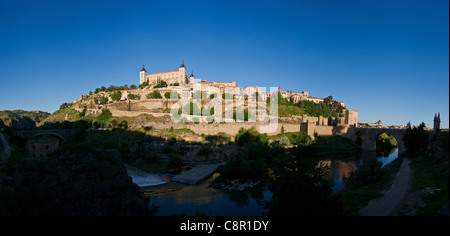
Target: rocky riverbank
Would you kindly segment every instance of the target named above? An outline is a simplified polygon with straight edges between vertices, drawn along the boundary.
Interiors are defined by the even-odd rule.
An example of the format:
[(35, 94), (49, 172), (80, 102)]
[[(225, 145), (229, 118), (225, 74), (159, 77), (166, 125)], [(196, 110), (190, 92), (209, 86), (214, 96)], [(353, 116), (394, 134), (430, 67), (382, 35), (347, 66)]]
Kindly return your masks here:
[(254, 181), (250, 180), (248, 181), (242, 182), (236, 179), (235, 180), (227, 181), (214, 182), (210, 184), (215, 188), (220, 189), (222, 189), (228, 191), (243, 191), (254, 187), (260, 184), (261, 184), (262, 181)]

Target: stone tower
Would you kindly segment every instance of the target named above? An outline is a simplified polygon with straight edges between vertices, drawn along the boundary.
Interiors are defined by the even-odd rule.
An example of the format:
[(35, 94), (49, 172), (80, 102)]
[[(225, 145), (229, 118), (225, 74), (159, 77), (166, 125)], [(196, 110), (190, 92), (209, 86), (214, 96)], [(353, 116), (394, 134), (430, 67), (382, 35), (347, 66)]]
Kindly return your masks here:
[(180, 67), (179, 68), (179, 73), (180, 71), (179, 75), (180, 79), (179, 77), (179, 84), (181, 85), (186, 84), (186, 68), (184, 64), (184, 59), (182, 59), (182, 63)]
[(189, 78), (189, 83), (193, 84), (195, 80), (194, 73), (193, 75), (193, 70), (191, 70), (191, 74)]
[(435, 114), (434, 121), (433, 130), (435, 131), (440, 130), (440, 121), (441, 123), (440, 118), (440, 113), (436, 114), (438, 115)]
[(145, 68), (144, 63), (143, 66), (141, 70), (140, 71), (140, 84), (141, 84), (146, 81), (146, 78), (147, 72)]

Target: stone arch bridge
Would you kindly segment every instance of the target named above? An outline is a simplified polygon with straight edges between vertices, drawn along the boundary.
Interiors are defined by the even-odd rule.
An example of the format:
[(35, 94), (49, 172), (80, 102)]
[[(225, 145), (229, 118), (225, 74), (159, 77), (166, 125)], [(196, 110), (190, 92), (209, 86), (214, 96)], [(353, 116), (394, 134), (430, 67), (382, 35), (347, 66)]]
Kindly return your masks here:
[(71, 142), (76, 131), (72, 129), (59, 129), (57, 130), (35, 130), (19, 131), (15, 131), (14, 134), (23, 138), (27, 139), (26, 149), (27, 149), (29, 155), (33, 157), (42, 157), (46, 155), (50, 152), (56, 150), (62, 143)]
[(72, 141), (72, 139), (75, 133), (75, 130), (71, 129), (57, 129), (53, 130), (33, 130), (19, 131), (15, 131), (14, 134), (23, 138), (27, 138), (28, 139), (42, 135), (50, 135), (58, 137), (63, 142), (68, 142)]
[(382, 133), (387, 133), (393, 135), (396, 140), (398, 144), (398, 153), (401, 154), (406, 151), (406, 149), (403, 140), (403, 136), (407, 129), (399, 129), (379, 128), (356, 128), (352, 127), (348, 129), (347, 133), (341, 136), (349, 138), (355, 142), (356, 142), (359, 132), (364, 136), (362, 143), (362, 151), (376, 151), (376, 141), (378, 136)]

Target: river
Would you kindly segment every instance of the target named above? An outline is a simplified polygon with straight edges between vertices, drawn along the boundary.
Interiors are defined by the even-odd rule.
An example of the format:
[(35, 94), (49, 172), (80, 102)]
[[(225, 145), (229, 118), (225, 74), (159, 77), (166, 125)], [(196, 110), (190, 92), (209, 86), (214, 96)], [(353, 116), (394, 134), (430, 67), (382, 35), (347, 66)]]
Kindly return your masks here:
[(375, 152), (366, 152), (351, 154), (335, 154), (331, 155), (323, 156), (319, 162), (326, 165), (330, 168), (330, 177), (332, 178), (335, 185), (332, 188), (335, 193), (337, 193), (345, 189), (344, 180), (343, 182), (344, 177), (348, 175), (351, 171), (359, 169), (363, 165), (367, 163), (370, 158), (376, 157), (377, 161), (381, 162), (383, 167), (389, 164), (398, 157), (398, 148), (395, 148), (383, 154), (378, 154)]
[[(213, 175), (212, 177), (196, 185), (186, 185), (168, 181), (161, 184), (141, 187), (143, 191), (151, 196), (150, 203), (160, 207), (155, 215), (167, 216), (174, 215), (189, 215), (240, 216), (256, 216), (263, 215), (268, 212), (264, 207), (264, 202), (271, 199), (271, 192), (262, 186), (253, 190), (233, 193), (213, 188), (209, 186), (210, 182), (217, 176)], [(320, 163), (330, 166), (330, 176), (333, 180), (335, 184), (332, 190), (336, 193), (345, 189), (343, 178), (353, 170), (357, 169), (365, 163), (370, 158), (375, 156), (377, 160), (383, 163), (383, 167), (392, 162), (398, 155), (398, 149), (394, 149), (386, 154), (375, 154), (375, 152), (369, 152), (353, 154), (338, 154), (323, 156), (320, 157)]]

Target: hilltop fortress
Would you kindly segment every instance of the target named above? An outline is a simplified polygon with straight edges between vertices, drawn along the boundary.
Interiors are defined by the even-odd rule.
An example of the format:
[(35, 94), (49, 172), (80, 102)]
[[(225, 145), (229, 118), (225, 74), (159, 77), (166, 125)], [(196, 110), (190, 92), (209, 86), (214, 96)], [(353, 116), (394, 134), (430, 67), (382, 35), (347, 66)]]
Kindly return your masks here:
[[(96, 116), (105, 108), (109, 109), (114, 116), (125, 117), (137, 117), (143, 115), (153, 118), (139, 125), (142, 127), (149, 126), (161, 128), (188, 128), (199, 134), (215, 134), (222, 132), (232, 135), (236, 135), (240, 128), (249, 128), (253, 126), (257, 127), (267, 122), (267, 120), (255, 119), (249, 119), (244, 122), (235, 120), (225, 122), (221, 120), (207, 121), (200, 119), (189, 122), (174, 122), (170, 119), (171, 113), (170, 109), (183, 98), (188, 97), (192, 100), (194, 93), (201, 91), (201, 99), (197, 99), (197, 106), (202, 109), (212, 105), (217, 105), (211, 102), (220, 94), (223, 96), (231, 91), (245, 91), (245, 96), (241, 97), (234, 95), (232, 102), (232, 110), (230, 114), (237, 111), (237, 106), (245, 106), (244, 111), (250, 113), (251, 104), (248, 98), (257, 95), (258, 99), (257, 107), (263, 106), (269, 114), (269, 110), (265, 101), (269, 101), (271, 96), (277, 93), (283, 98), (294, 104), (304, 101), (313, 102), (317, 104), (325, 103), (325, 98), (310, 97), (308, 91), (297, 92), (284, 90), (279, 88), (275, 91), (267, 91), (259, 87), (248, 87), (242, 88), (237, 85), (236, 81), (226, 82), (209, 82), (205, 80), (201, 81), (195, 78), (192, 69), (190, 76), (187, 75), (183, 59), (178, 69), (162, 72), (152, 73), (143, 66), (139, 73), (139, 88), (136, 86), (116, 91), (97, 91), (88, 95), (81, 95), (79, 100), (75, 101), (72, 107), (79, 111), (86, 109), (86, 115)], [(288, 132), (306, 131), (312, 138), (316, 135), (334, 135), (345, 132), (351, 126), (356, 126), (358, 122), (358, 112), (346, 109), (343, 102), (338, 102), (343, 109), (338, 117), (309, 116), (300, 112), (288, 114), (283, 113), (278, 118), (278, 127), (275, 133), (283, 131)], [(226, 100), (220, 100), (223, 114), (230, 112), (230, 107), (225, 107)], [(176, 92), (174, 96), (170, 96), (172, 92)]]
[[(206, 80), (200, 81), (196, 81), (195, 77), (192, 70), (190, 75), (188, 77), (187, 74), (183, 59), (179, 69), (170, 71), (153, 73), (148, 73), (144, 64), (140, 72), (140, 77), (139, 84), (145, 84), (152, 87), (162, 82), (169, 86), (166, 88), (157, 88), (157, 91), (160, 91), (162, 95), (169, 90), (183, 88), (187, 88), (191, 91), (193, 91), (194, 82), (198, 82), (203, 90), (208, 92), (211, 87), (219, 88), (223, 94), (225, 92), (225, 88), (239, 88), (235, 81), (227, 82), (209, 82)], [(312, 101), (316, 103), (320, 103), (324, 101), (323, 98), (310, 97), (308, 91), (302, 91), (301, 93), (292, 91), (288, 92), (280, 88), (279, 87), (278, 93), (283, 97), (294, 103), (297, 103), (303, 100)], [(270, 96), (270, 92), (264, 93), (260, 87), (245, 87), (244, 90), (249, 89), (262, 95), (264, 100)], [(340, 102), (341, 106), (345, 106), (343, 102)], [(175, 86), (178, 88), (173, 88)]]

